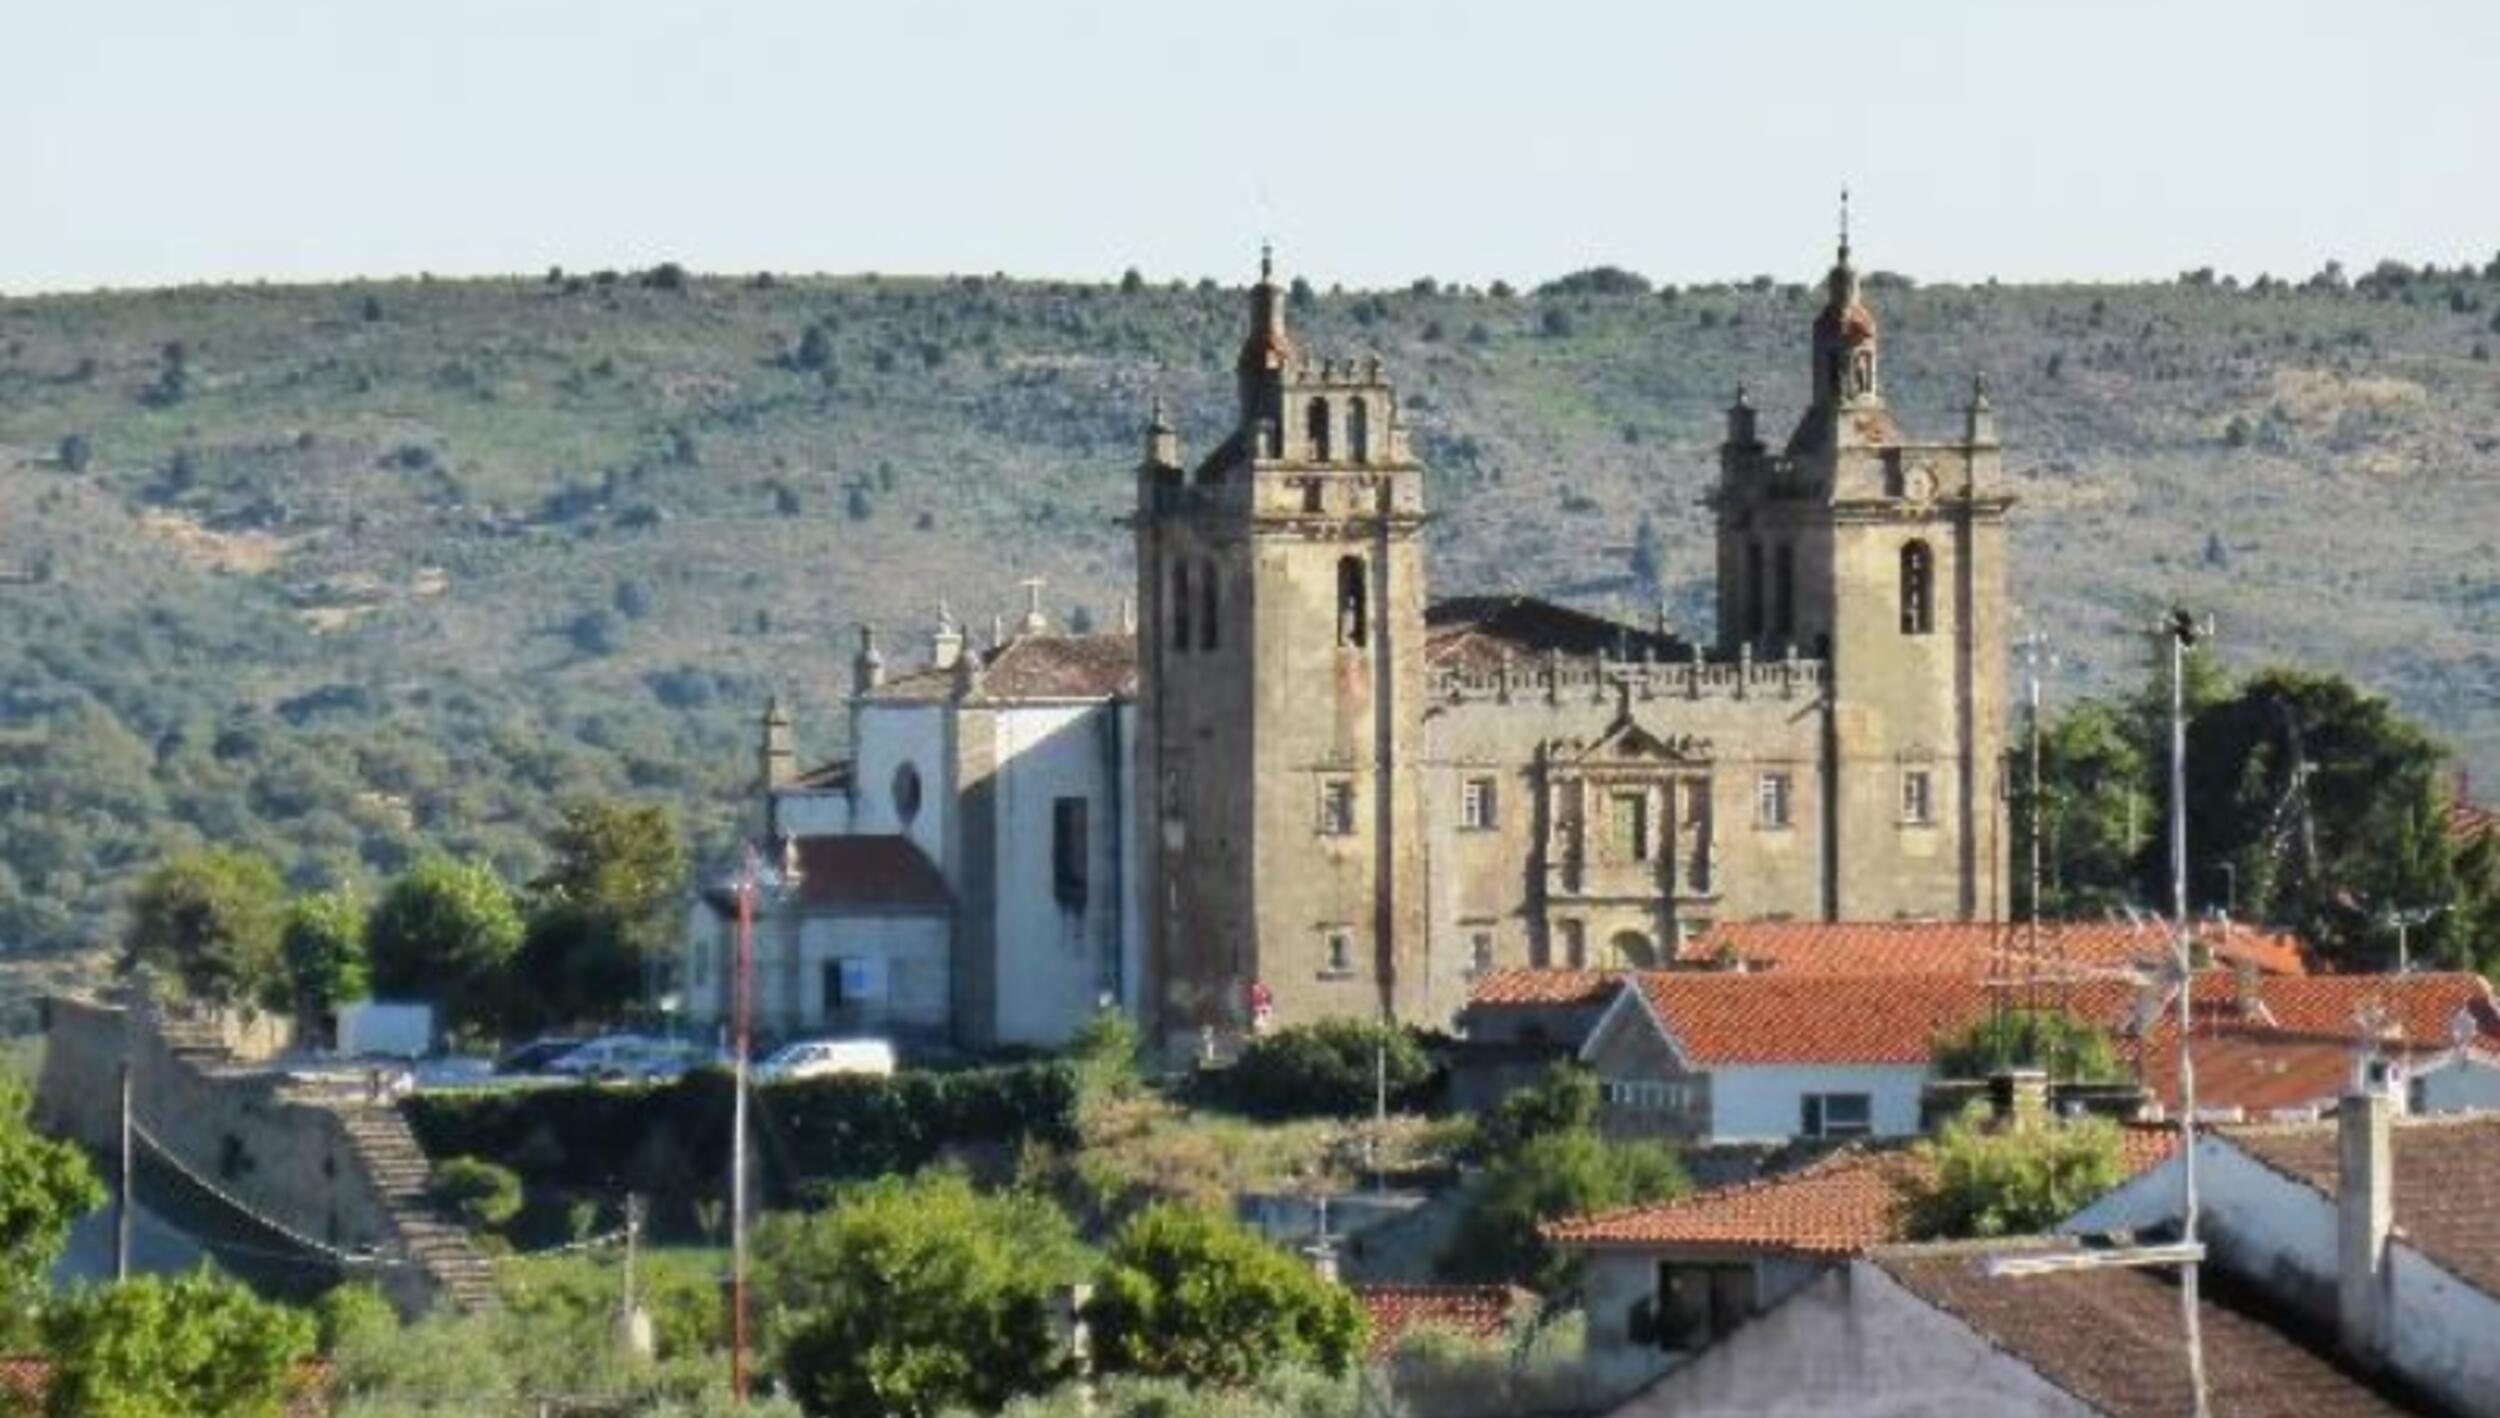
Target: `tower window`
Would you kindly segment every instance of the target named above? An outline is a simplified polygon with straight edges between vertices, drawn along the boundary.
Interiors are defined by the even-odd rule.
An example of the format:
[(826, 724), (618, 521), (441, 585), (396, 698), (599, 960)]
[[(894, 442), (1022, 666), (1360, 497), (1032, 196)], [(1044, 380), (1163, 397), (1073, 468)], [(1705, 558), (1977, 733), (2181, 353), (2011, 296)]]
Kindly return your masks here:
[(1201, 602), (1200, 649), (1207, 651), (1218, 649), (1219, 591), (1214, 563), (1209, 560), (1201, 562)]
[(1343, 927), (1329, 927), (1324, 933), (1324, 962), (1320, 973), (1327, 978), (1343, 978), (1354, 974), (1352, 933)]
[(1310, 459), (1319, 462), (1332, 461), (1330, 417), (1327, 402), (1323, 399), (1314, 398), (1309, 402), (1306, 413), (1306, 430)]
[(1763, 550), (1760, 542), (1749, 542), (1745, 549), (1744, 633), (1747, 640), (1759, 641), (1765, 633), (1764, 568)]
[(1927, 825), (1933, 822), (1932, 775), (1927, 769), (1904, 770), (1901, 781), (1901, 822), (1905, 825)]
[(1054, 898), (1063, 910), (1080, 914), (1087, 904), (1089, 880), (1089, 804), (1084, 797), (1059, 797), (1053, 802), (1053, 846), (1052, 850)]
[(1487, 930), (1476, 930), (1471, 933), (1470, 944), (1470, 973), (1481, 974), (1493, 970), (1495, 959), (1495, 945), (1493, 933)]
[(1190, 586), (1187, 562), (1174, 561), (1171, 572), (1171, 648), (1185, 653), (1191, 646), (1190, 620)]
[(1337, 569), (1337, 640), (1340, 645), (1360, 648), (1368, 644), (1368, 595), (1367, 572), (1363, 559), (1357, 556), (1340, 557)]
[(1648, 803), (1646, 792), (1622, 792), (1611, 795), (1609, 804), (1613, 847), (1620, 859), (1643, 862), (1649, 858)]
[(1469, 830), (1487, 830), (1496, 825), (1496, 783), (1489, 776), (1466, 779), (1462, 785), (1461, 826)]
[(1371, 461), (1368, 401), (1359, 397), (1351, 400), (1348, 411), (1348, 425), (1350, 456), (1355, 463), (1367, 463)]
[(1925, 635), (1931, 631), (1933, 624), (1933, 557), (1927, 542), (1914, 540), (1904, 545), (1900, 554), (1900, 616), (1901, 632), (1906, 635)]
[(1793, 548), (1785, 543), (1776, 548), (1774, 555), (1774, 584), (1773, 637), (1782, 642), (1793, 641), (1795, 634), (1795, 572)]
[(1354, 833), (1354, 786), (1350, 780), (1338, 778), (1323, 781), (1320, 794), (1318, 832), (1325, 836), (1348, 836)]
[(1757, 802), (1757, 825), (1764, 828), (1783, 829), (1792, 825), (1792, 781), (1787, 773), (1766, 773), (1759, 778)]

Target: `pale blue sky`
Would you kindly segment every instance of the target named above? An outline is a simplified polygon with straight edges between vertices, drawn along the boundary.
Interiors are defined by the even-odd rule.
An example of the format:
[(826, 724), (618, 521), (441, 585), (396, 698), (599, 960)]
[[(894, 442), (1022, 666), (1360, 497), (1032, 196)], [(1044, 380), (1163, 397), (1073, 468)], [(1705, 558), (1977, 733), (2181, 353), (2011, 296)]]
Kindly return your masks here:
[(2305, 275), (2329, 257), (2488, 261), (2500, 246), (2500, 2), (2212, 3), (1739, 3), (1119, 4), (605, 0), (8, 0), (9, 74), (0, 84), (0, 291), (230, 279), (589, 269), (675, 259), (700, 270), (987, 272), (1108, 279), (1133, 263), (1152, 275), (1242, 277), (1264, 232), (1288, 267), (1321, 282), (1532, 281), (1603, 260), (1675, 281), (1812, 272), (1827, 258), (1835, 189), (1854, 188), (1863, 258), (1928, 279), (2165, 277), (2192, 266)]

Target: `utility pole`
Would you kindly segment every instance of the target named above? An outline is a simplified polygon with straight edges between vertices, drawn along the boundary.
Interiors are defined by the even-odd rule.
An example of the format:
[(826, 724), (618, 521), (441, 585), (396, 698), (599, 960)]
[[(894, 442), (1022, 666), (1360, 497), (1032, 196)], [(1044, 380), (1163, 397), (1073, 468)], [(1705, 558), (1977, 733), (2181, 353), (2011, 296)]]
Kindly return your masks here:
[(625, 1199), (623, 1264), (622, 1271), (622, 1304), (617, 1331), (621, 1346), (629, 1357), (648, 1359), (655, 1353), (655, 1337), (651, 1318), (638, 1303), (637, 1270), (639, 1235), (643, 1219), (643, 1200), (638, 1194), (629, 1193)]
[(777, 895), (794, 888), (800, 877), (793, 844), (786, 841), (780, 867), (768, 866), (752, 842), (742, 845), (741, 864), (733, 885), (736, 904), (736, 933), (733, 974), (732, 1039), (733, 1104), (730, 1189), (731, 1225), (731, 1396), (733, 1405), (744, 1408), (747, 1390), (748, 1310), (748, 1127), (752, 1010), (753, 934), (759, 891), (770, 887)]
[(135, 1168), (132, 1149), (134, 1140), (133, 1113), (133, 1070), (125, 1047), (125, 1055), (118, 1070), (118, 1178), (115, 1220), (115, 1280), (121, 1282), (129, 1280), (132, 1243)]
[(2034, 979), (2029, 1006), (2038, 1008), (2036, 977), (2042, 966), (2039, 933), (2043, 877), (2042, 806), (2042, 672), (2056, 664), (2047, 636), (2036, 630), (2027, 632), (2016, 641), (2016, 653), (2024, 665), (2026, 682), (2028, 776), (2025, 808), (2028, 843), (2028, 903), (2025, 948), (2029, 973)]
[(1385, 1193), (1386, 1095), (1386, 1032), (1375, 1041), (1375, 1108), (1372, 1144), (1375, 1195)]
[[(2187, 866), (2185, 663), (2188, 650), (2214, 633), (2210, 616), (2200, 624), (2187, 610), (2173, 610), (2160, 631), (2169, 644), (2171, 676), (2170, 815), (2175, 964), (2178, 974), (2179, 1073), (2181, 1090), (2181, 1144), (2183, 1191), (2182, 1244), (2198, 1246), (2199, 1201), (2195, 1128), (2195, 1080), (2193, 1054), (2194, 972)], [(2195, 1415), (2202, 1418), (2209, 1412), (2202, 1351), (2198, 1259), (2191, 1258), (2182, 1264), (2180, 1292)]]

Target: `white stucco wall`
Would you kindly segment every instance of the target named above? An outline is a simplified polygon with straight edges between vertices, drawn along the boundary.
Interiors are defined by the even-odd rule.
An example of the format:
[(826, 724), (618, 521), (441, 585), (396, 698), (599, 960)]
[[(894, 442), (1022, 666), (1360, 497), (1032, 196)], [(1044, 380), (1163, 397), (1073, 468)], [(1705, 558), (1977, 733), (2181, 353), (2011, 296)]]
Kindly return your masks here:
[[(947, 733), (949, 704), (856, 704), (854, 726), (855, 797), (850, 831), (862, 834), (904, 834), (938, 867), (950, 887), (960, 890), (959, 869), (949, 839), (955, 790)], [(907, 825), (897, 814), (893, 788), (897, 769), (908, 762), (917, 770), (922, 784), (920, 810)]]
[[(1003, 1042), (1056, 1046), (1089, 1016), (1124, 964), (1123, 904), (1136, 863), (1123, 844), (1127, 803), (1114, 800), (1127, 774), (1113, 705), (1093, 703), (1026, 705), (1000, 709), (996, 716), (997, 771), (994, 779), (996, 842), (997, 1037)], [(1087, 895), (1081, 911), (1070, 912), (1055, 898), (1054, 807), (1061, 798), (1080, 798), (1087, 803)]]
[(1727, 1065), (1710, 1070), (1711, 1140), (1718, 1142), (1781, 1140), (1799, 1135), (1802, 1097), (1814, 1093), (1864, 1093), (1870, 1096), (1870, 1120), (1876, 1137), (1911, 1136), (1920, 1130), (1920, 1094), (1929, 1070), (1920, 1065)]
[(773, 793), (773, 817), (777, 833), (792, 836), (844, 835), (852, 830), (852, 799), (848, 792), (836, 790), (808, 790), (784, 789)]
[(1862, 1262), (1832, 1271), (1718, 1344), (1699, 1353), (1614, 1411), (1615, 1418), (1912, 1418), (2082, 1418), (2095, 1411), (2000, 1351), (1965, 1326), (1915, 1298), (1875, 1267)]
[(2414, 1075), (2415, 1111), (2426, 1113), (2447, 1113), (2471, 1111), (2500, 1111), (2500, 1066), (2470, 1058), (2455, 1058)]
[[(950, 926), (940, 914), (853, 915), (766, 916), (756, 930), (752, 998), (757, 1029), (771, 1035), (833, 1033), (896, 1034), (907, 1039), (943, 1036), (949, 1024)], [(682, 1002), (687, 1020), (718, 1025), (727, 1018), (735, 929), (699, 901), (689, 916)], [(886, 997), (857, 1004), (828, 1018), (824, 1004), (824, 963), (843, 956), (881, 961)]]

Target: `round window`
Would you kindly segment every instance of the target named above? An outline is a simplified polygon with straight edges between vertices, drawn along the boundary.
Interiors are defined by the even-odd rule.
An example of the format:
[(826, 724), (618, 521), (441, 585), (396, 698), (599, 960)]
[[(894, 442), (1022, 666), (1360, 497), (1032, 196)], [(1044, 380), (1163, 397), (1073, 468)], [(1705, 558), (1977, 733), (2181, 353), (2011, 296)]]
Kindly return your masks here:
[(898, 821), (907, 826), (915, 819), (922, 802), (922, 784), (919, 772), (913, 764), (905, 762), (896, 769), (892, 782), (892, 797)]

